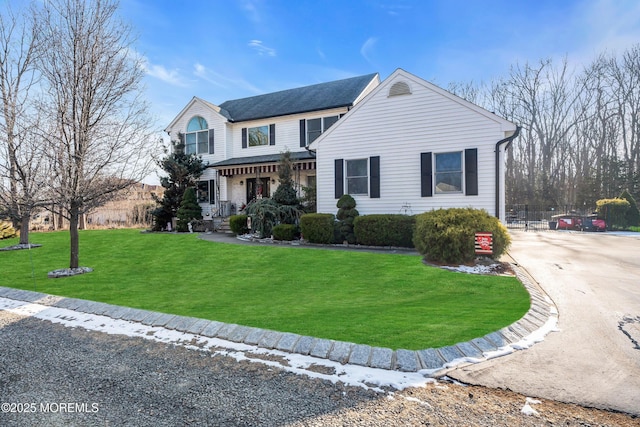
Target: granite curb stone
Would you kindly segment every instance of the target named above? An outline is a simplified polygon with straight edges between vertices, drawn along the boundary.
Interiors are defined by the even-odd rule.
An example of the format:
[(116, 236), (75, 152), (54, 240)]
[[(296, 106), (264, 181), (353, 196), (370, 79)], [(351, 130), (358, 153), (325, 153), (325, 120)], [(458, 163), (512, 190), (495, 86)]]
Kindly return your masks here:
[(275, 349), (283, 351), (292, 352), (296, 344), (300, 338), (300, 335), (292, 333), (284, 333), (281, 338), (276, 345)]
[(332, 341), (325, 339), (314, 339), (310, 353), (311, 356), (322, 358), (327, 358), (332, 346)]
[(355, 344), (339, 341), (335, 341), (333, 347), (328, 355), (329, 360), (335, 361), (343, 364), (347, 362), (352, 349)]

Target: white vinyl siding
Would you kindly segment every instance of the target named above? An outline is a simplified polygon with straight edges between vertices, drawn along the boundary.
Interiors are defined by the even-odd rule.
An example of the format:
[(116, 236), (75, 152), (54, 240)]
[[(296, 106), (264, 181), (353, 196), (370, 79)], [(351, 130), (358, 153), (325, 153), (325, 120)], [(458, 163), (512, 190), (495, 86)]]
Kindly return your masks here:
[[(488, 112), (481, 113), (452, 96), (445, 96), (422, 80), (400, 70), (395, 79), (410, 82), (411, 95), (388, 97), (389, 88), (394, 82), (391, 77), (385, 81), (315, 143), (311, 148), (317, 150), (318, 212), (336, 213), (334, 160), (380, 156), (380, 198), (356, 195), (357, 209), (362, 214), (397, 213), (409, 210), (415, 214), (439, 208), (471, 206), (484, 209), (493, 215), (495, 210), (495, 143), (505, 137), (505, 128), (511, 124), (499, 118), (493, 119)], [(477, 148), (478, 195), (471, 197), (464, 194), (464, 184), (460, 191), (444, 193), (434, 193), (432, 197), (421, 197), (421, 153), (460, 153), (462, 166), (464, 170), (464, 149)], [(460, 179), (464, 182), (463, 173)]]

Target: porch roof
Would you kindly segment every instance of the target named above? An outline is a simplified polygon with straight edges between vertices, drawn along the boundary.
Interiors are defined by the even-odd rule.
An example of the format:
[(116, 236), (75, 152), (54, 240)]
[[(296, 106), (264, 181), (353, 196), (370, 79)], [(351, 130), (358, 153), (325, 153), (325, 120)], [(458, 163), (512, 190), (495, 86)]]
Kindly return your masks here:
[[(281, 154), (266, 155), (246, 157), (238, 157), (229, 159), (208, 165), (207, 167), (217, 169), (222, 176), (229, 176), (247, 174), (252, 174), (258, 172), (264, 173), (277, 172), (277, 164), (280, 160)], [(315, 169), (315, 157), (314, 153), (308, 151), (290, 152), (291, 159), (300, 169), (305, 170)]]

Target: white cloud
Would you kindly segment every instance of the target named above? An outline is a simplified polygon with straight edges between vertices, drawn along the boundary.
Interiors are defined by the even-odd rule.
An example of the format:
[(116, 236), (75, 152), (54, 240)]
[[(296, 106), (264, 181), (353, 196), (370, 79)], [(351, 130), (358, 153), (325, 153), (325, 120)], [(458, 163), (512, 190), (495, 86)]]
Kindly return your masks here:
[(183, 79), (178, 70), (169, 70), (161, 65), (151, 64), (148, 60), (143, 62), (143, 68), (147, 75), (151, 76), (169, 84), (176, 86), (182, 87), (186, 87), (187, 83)]
[(272, 48), (265, 46), (261, 40), (250, 40), (248, 44), (250, 47), (257, 51), (260, 56), (266, 56), (275, 57), (276, 55), (276, 50)]
[(378, 38), (374, 37), (369, 37), (362, 46), (360, 50), (361, 55), (362, 55), (367, 62), (372, 63), (372, 59), (371, 57), (374, 52), (375, 46), (378, 40)]

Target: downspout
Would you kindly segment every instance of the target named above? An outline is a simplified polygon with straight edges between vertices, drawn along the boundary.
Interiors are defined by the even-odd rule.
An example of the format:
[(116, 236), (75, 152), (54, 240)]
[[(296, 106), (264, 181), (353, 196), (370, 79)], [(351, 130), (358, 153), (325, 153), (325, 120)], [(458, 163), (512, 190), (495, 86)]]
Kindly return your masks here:
[(503, 144), (507, 144), (504, 149), (505, 153), (512, 143), (515, 138), (519, 136), (521, 128), (520, 126), (516, 126), (515, 132), (510, 136), (500, 140), (496, 143), (495, 154), (495, 213), (496, 218), (500, 219), (500, 173), (501, 169), (500, 160), (500, 148)]

